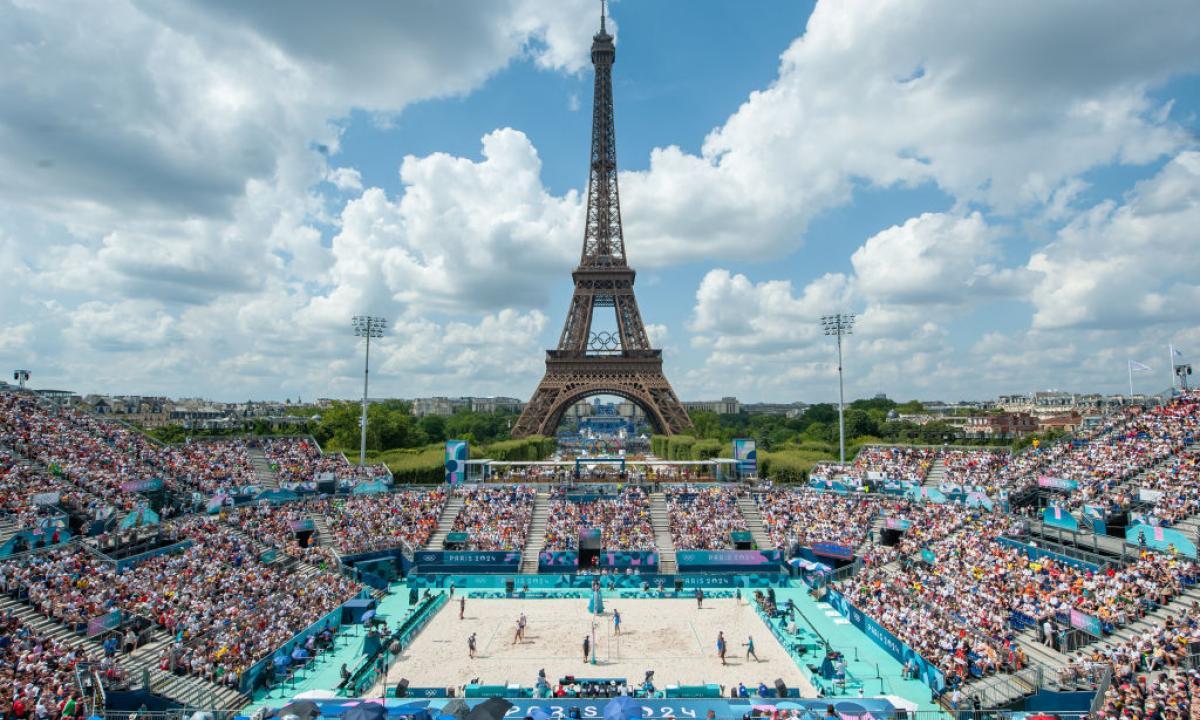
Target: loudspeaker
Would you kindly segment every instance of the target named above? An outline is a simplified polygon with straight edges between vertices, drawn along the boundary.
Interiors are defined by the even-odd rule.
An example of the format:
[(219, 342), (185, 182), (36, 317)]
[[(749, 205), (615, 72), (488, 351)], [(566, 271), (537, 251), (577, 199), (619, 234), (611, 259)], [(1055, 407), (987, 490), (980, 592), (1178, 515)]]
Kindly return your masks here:
[(409, 685), (409, 681), (405, 678), (401, 678), (395, 690), (395, 696), (399, 698), (407, 697), (407, 693)]
[(676, 578), (674, 581), (674, 589), (677, 593), (683, 591), (683, 580)]
[(513, 594), (514, 590), (514, 580), (510, 578), (505, 580), (505, 592), (509, 595)]
[(788, 690), (784, 682), (781, 678), (777, 678), (774, 683), (777, 695), (781, 698), (786, 698), (788, 695)]

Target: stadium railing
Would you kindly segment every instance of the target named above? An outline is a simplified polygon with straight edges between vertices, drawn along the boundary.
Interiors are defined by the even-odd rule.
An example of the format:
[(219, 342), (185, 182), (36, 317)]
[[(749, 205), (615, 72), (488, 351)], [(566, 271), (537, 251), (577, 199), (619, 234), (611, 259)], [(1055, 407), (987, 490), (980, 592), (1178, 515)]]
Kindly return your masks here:
[(1096, 717), (1098, 712), (1102, 709), (1105, 701), (1105, 694), (1112, 682), (1113, 674), (1113, 669), (1111, 665), (1105, 666), (1105, 668), (1097, 687), (1095, 694), (1091, 702), (1089, 712), (1092, 717)]

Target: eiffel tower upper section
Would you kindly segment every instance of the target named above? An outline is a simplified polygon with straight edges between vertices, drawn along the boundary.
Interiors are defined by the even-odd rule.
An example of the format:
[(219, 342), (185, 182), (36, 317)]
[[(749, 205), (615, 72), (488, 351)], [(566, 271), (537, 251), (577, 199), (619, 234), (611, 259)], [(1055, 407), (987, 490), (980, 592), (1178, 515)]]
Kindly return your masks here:
[(595, 71), (589, 183), (586, 225), (580, 267), (598, 268), (627, 267), (620, 210), (616, 150), (614, 110), (612, 87), (612, 67), (615, 61), (614, 38), (607, 33), (602, 9), (600, 32), (593, 37), (591, 56)]
[[(573, 275), (576, 287), (558, 346), (559, 353), (607, 353), (647, 351), (651, 349), (632, 289), (636, 273), (627, 263), (621, 218), (616, 151), (612, 72), (616, 54), (613, 36), (607, 32), (602, 6), (600, 31), (593, 37), (591, 56), (595, 70), (592, 129), (585, 233), (580, 262)], [(593, 316), (595, 308), (614, 308), (617, 332), (592, 333)]]
[[(547, 352), (545, 375), (512, 431), (514, 438), (533, 434), (554, 435), (563, 414), (572, 404), (589, 395), (612, 394), (628, 399), (640, 406), (657, 431), (670, 434), (691, 428), (690, 419), (662, 371), (662, 353), (650, 344), (633, 290), (636, 273), (627, 263), (620, 210), (616, 154), (612, 70), (616, 55), (613, 37), (607, 32), (602, 2), (600, 31), (593, 37), (591, 53), (595, 76), (586, 225), (580, 262), (573, 273), (574, 290), (558, 347)], [(616, 331), (593, 332), (593, 316), (597, 309), (613, 309)]]

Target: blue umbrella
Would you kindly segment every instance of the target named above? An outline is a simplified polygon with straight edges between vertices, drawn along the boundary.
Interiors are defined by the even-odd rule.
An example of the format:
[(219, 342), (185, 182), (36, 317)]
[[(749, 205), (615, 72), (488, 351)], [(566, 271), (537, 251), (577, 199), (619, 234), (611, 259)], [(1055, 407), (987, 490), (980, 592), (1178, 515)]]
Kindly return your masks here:
[(343, 720), (382, 720), (387, 713), (385, 709), (382, 705), (371, 703), (361, 703), (346, 711), (342, 716)]
[(415, 715), (428, 707), (429, 701), (424, 700), (420, 701), (412, 701), (402, 705), (388, 708), (388, 715)]
[(629, 696), (619, 696), (611, 701), (604, 707), (603, 714), (604, 720), (640, 720), (643, 715), (643, 710), (642, 705)]

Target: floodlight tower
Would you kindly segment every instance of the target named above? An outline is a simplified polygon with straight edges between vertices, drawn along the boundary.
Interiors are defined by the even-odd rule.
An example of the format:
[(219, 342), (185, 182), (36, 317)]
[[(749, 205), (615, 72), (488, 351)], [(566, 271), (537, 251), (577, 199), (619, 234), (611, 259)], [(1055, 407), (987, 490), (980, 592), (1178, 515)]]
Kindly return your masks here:
[(13, 377), (14, 381), (18, 382), (20, 388), (23, 389), (26, 387), (26, 383), (29, 381), (31, 374), (29, 370), (22, 369), (14, 370)]
[(822, 321), (825, 336), (836, 336), (838, 355), (839, 397), (838, 415), (839, 419), (839, 430), (840, 464), (845, 464), (844, 394), (842, 340), (843, 336), (851, 334), (856, 315), (839, 313), (833, 315), (823, 316)]
[(381, 338), (388, 321), (384, 318), (372, 316), (354, 316), (352, 321), (355, 337), (366, 337), (366, 345), (364, 363), (364, 386), (362, 402), (362, 412), (360, 422), (361, 433), (359, 462), (360, 466), (365, 466), (365, 458), (367, 427), (369, 357), (370, 338)]

